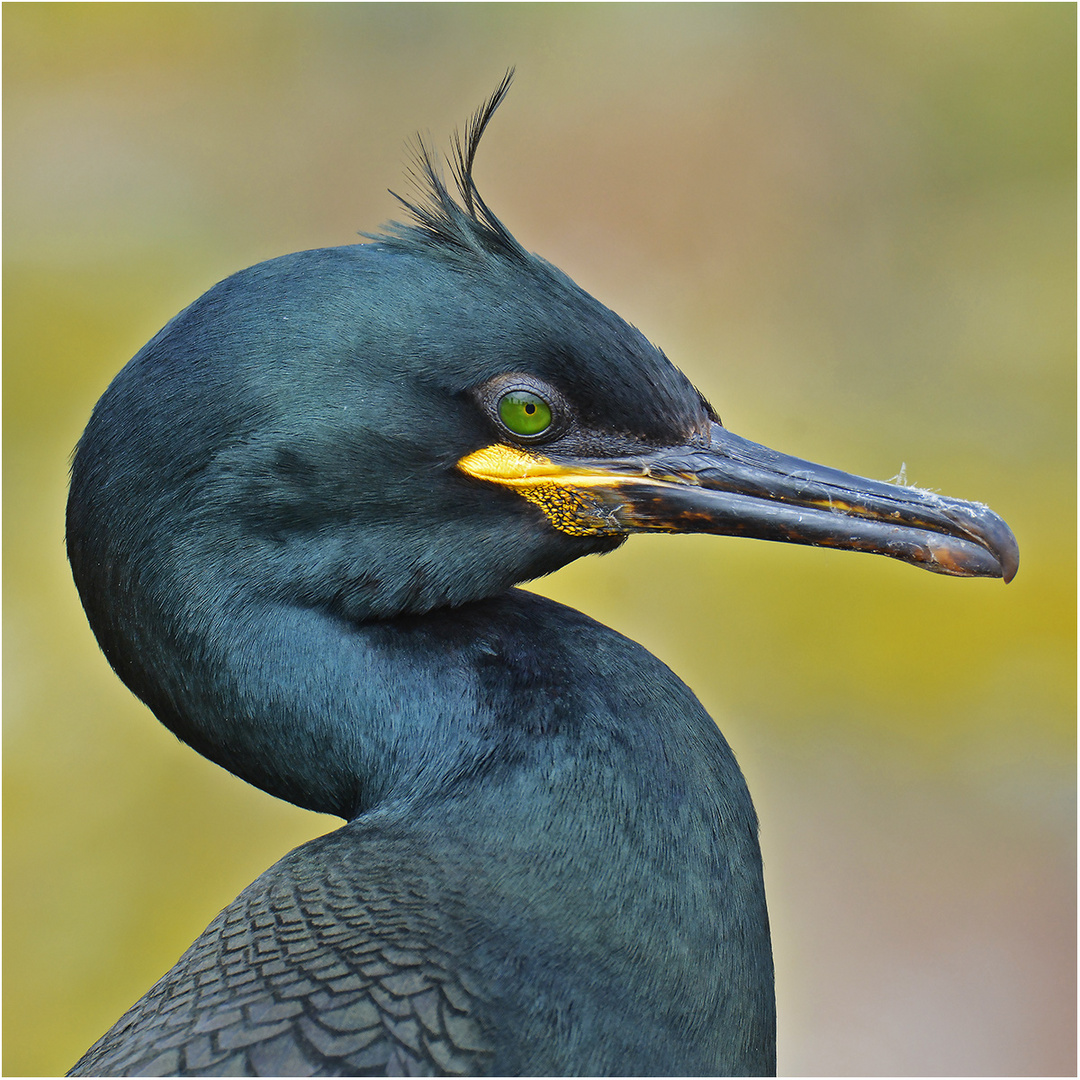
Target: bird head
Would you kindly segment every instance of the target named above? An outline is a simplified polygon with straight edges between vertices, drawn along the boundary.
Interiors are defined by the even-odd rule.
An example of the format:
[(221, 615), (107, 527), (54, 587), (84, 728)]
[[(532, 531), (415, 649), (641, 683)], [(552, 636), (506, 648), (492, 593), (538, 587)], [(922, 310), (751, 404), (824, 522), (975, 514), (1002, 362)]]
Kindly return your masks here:
[(294, 254), (252, 267), (223, 281), (178, 315), (126, 366), (100, 401), (74, 460), (68, 540), (77, 581), (92, 609), (101, 585), (131, 596), (145, 586), (196, 601), (200, 581), (212, 583), (218, 597), (258, 595), (362, 620), (468, 602), (555, 569), (580, 555), (610, 550), (636, 531), (711, 532), (878, 552), (945, 574), (1012, 578), (1019, 556), (1006, 525), (983, 506), (845, 474), (770, 451), (729, 433), (703, 396), (644, 336), (542, 259), (525, 252), (482, 201), (472, 176), (480, 136), (509, 87), (509, 75), (471, 121), (450, 160), (458, 193), (455, 199), (422, 142), (416, 163), (426, 199), (403, 202), (412, 218), (363, 245)]
[[(97, 637), (117, 672), (164, 718), (193, 683), (189, 672), (258, 612), (314, 612), (345, 625), (421, 613), (490, 596), (591, 553), (610, 551), (634, 531), (711, 532), (882, 553), (944, 574), (1011, 578), (1018, 563), (1016, 543), (1004, 522), (983, 506), (844, 474), (771, 451), (728, 432), (704, 397), (644, 336), (545, 261), (523, 250), (480, 198), (472, 177), (478, 140), (510, 84), (507, 77), (453, 146), (454, 195), (422, 143), (416, 160), (424, 197), (403, 201), (411, 219), (360, 245), (297, 253), (251, 267), (216, 285), (167, 324), (121, 371), (99, 402), (73, 459), (67, 544), (77, 586)], [(154, 697), (162, 668), (177, 668), (176, 655), (184, 656), (167, 702)]]

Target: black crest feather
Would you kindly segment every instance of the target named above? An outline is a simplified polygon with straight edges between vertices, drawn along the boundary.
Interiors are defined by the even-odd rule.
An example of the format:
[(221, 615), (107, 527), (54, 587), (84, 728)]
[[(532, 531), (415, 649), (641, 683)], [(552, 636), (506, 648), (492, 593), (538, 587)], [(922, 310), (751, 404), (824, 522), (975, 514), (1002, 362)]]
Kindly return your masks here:
[(474, 182), (473, 167), (480, 141), (493, 115), (508, 93), (515, 71), (510, 67), (494, 91), (466, 123), (464, 133), (455, 132), (447, 158), (457, 195), (452, 194), (442, 174), (437, 155), (418, 133), (412, 148), (413, 162), (405, 173), (420, 195), (415, 200), (390, 192), (408, 212), (412, 220), (406, 223), (391, 222), (384, 233), (370, 238), (389, 245), (414, 245), (417, 239), (436, 244), (450, 253), (499, 253), (516, 258), (526, 258), (526, 253), (485, 203)]

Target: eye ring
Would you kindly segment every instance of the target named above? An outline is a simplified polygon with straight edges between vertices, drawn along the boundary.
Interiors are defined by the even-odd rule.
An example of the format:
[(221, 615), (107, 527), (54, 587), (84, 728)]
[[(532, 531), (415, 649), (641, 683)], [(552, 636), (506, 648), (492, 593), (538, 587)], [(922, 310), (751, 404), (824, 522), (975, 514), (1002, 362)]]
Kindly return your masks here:
[(529, 443), (546, 441), (556, 437), (566, 429), (570, 418), (570, 410), (561, 394), (549, 385), (534, 377), (523, 373), (511, 373), (494, 378), (480, 388), (477, 395), (481, 404), (503, 436), (519, 443)]

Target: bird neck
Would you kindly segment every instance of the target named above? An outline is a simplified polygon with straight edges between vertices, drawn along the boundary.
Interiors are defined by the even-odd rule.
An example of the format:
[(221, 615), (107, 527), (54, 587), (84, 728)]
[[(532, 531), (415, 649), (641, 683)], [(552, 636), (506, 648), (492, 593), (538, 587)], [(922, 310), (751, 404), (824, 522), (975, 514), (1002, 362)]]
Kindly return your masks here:
[(410, 678), (409, 656), (396, 646), (393, 622), (354, 623), (317, 610), (271, 603), (255, 604), (249, 599), (237, 605), (219, 604), (209, 620), (177, 625), (151, 664), (128, 682), (169, 728), (197, 751), (251, 784), (304, 808), (350, 819), (378, 804), (424, 762), (422, 756), (409, 767), (419, 719), (416, 682)]
[[(451, 893), (483, 893), (490, 932), (513, 940), (549, 941), (566, 952), (493, 964), (511, 980), (524, 974), (540, 995), (567, 1008), (565, 971), (581, 969), (570, 985), (591, 985), (594, 971), (608, 969), (630, 999), (660, 1004), (633, 1024), (689, 1033), (702, 1048), (703, 1063), (721, 1053), (716, 1040), (746, 1038), (745, 1060), (771, 1040), (771, 958), (754, 811), (740, 771), (722, 735), (688, 689), (649, 652), (579, 613), (517, 589), (495, 597), (421, 615), (358, 624), (296, 606), (219, 606), (216, 616), (160, 648), (151, 689), (133, 684), (164, 722), (199, 751), (264, 790), (305, 807), (346, 817), (354, 839), (391, 830), (413, 852), (427, 852), (441, 874), (470, 877), (442, 882)], [(524, 1013), (518, 1020), (523, 1031), (539, 1021)], [(550, 929), (574, 928), (569, 943)], [(162, 656), (184, 657), (165, 668)], [(643, 881), (639, 896), (626, 882)]]

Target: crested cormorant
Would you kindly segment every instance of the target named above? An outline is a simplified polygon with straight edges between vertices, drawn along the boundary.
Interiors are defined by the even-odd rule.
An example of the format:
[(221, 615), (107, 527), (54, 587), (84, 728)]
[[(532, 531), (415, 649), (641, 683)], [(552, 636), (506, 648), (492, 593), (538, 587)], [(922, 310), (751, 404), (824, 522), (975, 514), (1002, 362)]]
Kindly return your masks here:
[(74, 457), (67, 523), (68, 552), (85, 612), (110, 664), (165, 725), (200, 753), (273, 795), (347, 820), (341, 828), (297, 848), (240, 893), (166, 974), (73, 1068), (73, 1075), (768, 1074), (775, 1072), (773, 970), (755, 812), (731, 749), (689, 689), (646, 650), (580, 613), (512, 587), (590, 553), (612, 551), (633, 531), (709, 532), (878, 552), (946, 574), (1011, 578), (1019, 560), (1010, 530), (985, 507), (848, 475), (770, 451), (729, 433), (706, 400), (655, 346), (548, 263), (522, 249), (482, 200), (472, 178), (478, 139), (509, 86), (509, 74), (453, 145), (453, 194), (422, 142), (417, 155), (424, 196), (403, 202), (411, 218), (362, 244), (293, 254), (249, 268), (216, 285), (167, 324), (121, 371), (98, 403)]

